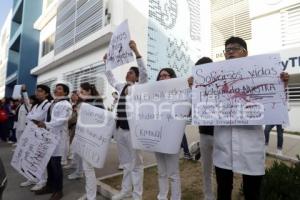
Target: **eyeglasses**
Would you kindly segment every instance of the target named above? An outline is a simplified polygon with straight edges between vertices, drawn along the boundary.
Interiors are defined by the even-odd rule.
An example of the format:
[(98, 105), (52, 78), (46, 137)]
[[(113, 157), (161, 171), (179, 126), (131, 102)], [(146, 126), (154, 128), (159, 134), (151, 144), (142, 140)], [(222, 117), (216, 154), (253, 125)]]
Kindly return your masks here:
[(229, 48), (225, 48), (225, 50), (223, 50), (224, 55), (226, 53), (232, 52), (230, 51), (234, 52), (242, 50), (246, 51), (246, 49), (242, 47), (227, 47)]

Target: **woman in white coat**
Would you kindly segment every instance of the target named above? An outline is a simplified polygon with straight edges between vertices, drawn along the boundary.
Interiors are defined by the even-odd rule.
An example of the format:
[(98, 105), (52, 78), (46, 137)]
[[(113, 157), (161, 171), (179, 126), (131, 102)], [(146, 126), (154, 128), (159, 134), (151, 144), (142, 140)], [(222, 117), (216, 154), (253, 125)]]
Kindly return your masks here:
[[(97, 183), (95, 171), (93, 166), (83, 158), (81, 158), (79, 162), (80, 162), (81, 160), (84, 173), (86, 179), (86, 183), (85, 187), (86, 191), (86, 195), (85, 195), (78, 200), (96, 200), (97, 190)], [(94, 106), (100, 108), (104, 109), (103, 101), (100, 95), (96, 89), (95, 85), (84, 82), (86, 83), (81, 83), (80, 87), (79, 96), (82, 102), (84, 102)], [(77, 108), (80, 109), (80, 103)]]
[[(158, 173), (159, 193), (157, 197), (158, 200), (166, 200), (168, 199), (169, 185), (169, 180), (170, 178), (171, 186), (171, 200), (180, 200), (181, 198), (181, 184), (180, 180), (179, 163), (179, 152), (176, 154), (170, 154), (160, 153), (156, 152), (155, 155), (157, 161)], [(159, 71), (157, 78), (157, 81), (165, 80), (173, 78), (176, 78), (176, 74), (172, 68), (164, 68)]]
[[(48, 86), (42, 85), (37, 85), (37, 87), (35, 93), (37, 101), (37, 104), (33, 106), (29, 113), (28, 112), (27, 119), (26, 119), (28, 123), (33, 123), (32, 120), (41, 121), (45, 121), (48, 109), (49, 108), (51, 103), (49, 101), (51, 98), (50, 92), (50, 88)], [(26, 187), (34, 184), (36, 185), (31, 188), (32, 192), (40, 189), (45, 186), (46, 182), (46, 172), (45, 172), (39, 182), (35, 183), (29, 180), (25, 181), (20, 184), (21, 187)], [(24, 85), (22, 89), (22, 92), (24, 96), (25, 102), (27, 101), (28, 97), (26, 91), (26, 86)]]
[(44, 128), (48, 130), (58, 138), (58, 143), (48, 163), (47, 168), (48, 175), (47, 182), (46, 186), (41, 189), (36, 191), (35, 194), (39, 195), (44, 194), (52, 193), (50, 200), (58, 200), (62, 198), (63, 194), (63, 172), (61, 162), (61, 160), (65, 150), (65, 143), (63, 139), (63, 135), (68, 133), (68, 121), (72, 113), (72, 107), (68, 99), (69, 91), (69, 87), (64, 84), (60, 83), (56, 85), (54, 93), (55, 97), (53, 102), (48, 110), (47, 115), (46, 122), (40, 121), (34, 121), (40, 128)]

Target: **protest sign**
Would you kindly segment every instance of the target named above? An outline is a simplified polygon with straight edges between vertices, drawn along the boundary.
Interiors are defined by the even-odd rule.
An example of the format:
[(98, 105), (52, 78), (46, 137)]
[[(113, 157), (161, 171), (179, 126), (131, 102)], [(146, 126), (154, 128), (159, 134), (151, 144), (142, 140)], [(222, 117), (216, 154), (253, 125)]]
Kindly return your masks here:
[(126, 20), (118, 26), (114, 32), (111, 39), (109, 46), (109, 50), (107, 54), (106, 66), (106, 70), (111, 70), (119, 66), (132, 62), (134, 59), (133, 54), (129, 46), (130, 39), (130, 35), (128, 25), (128, 20)]
[(186, 125), (186, 121), (190, 112), (190, 105), (189, 101), (190, 95), (190, 88), (188, 87), (187, 80), (183, 78), (173, 79), (132, 86), (129, 90), (126, 107), (128, 120), (130, 128), (133, 148), (150, 151), (171, 154), (175, 154), (179, 152), (180, 146)]
[(21, 95), (22, 85), (15, 85), (14, 88), (12, 96), (13, 99), (21, 99), (22, 96)]
[(15, 151), (12, 159), (11, 164), (19, 173), (31, 181), (38, 182), (41, 178), (46, 169), (46, 167), (57, 145), (59, 140), (59, 136), (51, 133), (47, 129), (38, 128), (33, 122), (29, 122), (24, 131), (22, 135)]
[(193, 73), (194, 80), (193, 93), (193, 116), (192, 124), (199, 125), (250, 125), (273, 124), (288, 124), (288, 114), (286, 96), (283, 83), (280, 78), (280, 74), (282, 70), (280, 63), (280, 58), (278, 54), (269, 54), (228, 60), (220, 62), (201, 65), (195, 67)]
[(106, 157), (108, 148), (112, 135), (113, 131), (115, 128), (115, 121), (113, 116), (110, 112), (100, 108), (95, 107), (85, 103), (82, 103), (80, 107), (77, 123), (76, 127), (75, 136), (73, 140), (71, 148), (77, 153), (84, 159), (94, 167), (98, 168), (102, 168), (105, 162)]

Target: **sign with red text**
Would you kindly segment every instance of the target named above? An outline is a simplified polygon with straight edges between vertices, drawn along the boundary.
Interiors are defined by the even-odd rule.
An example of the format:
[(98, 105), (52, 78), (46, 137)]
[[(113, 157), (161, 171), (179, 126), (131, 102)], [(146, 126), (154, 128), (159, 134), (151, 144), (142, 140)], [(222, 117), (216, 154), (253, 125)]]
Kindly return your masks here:
[(195, 67), (193, 73), (194, 81), (192, 103), (192, 118), (193, 125), (252, 125), (275, 124), (289, 124), (287, 103), (284, 85), (280, 78), (280, 74), (282, 70), (281, 62), (279, 54), (266, 54), (229, 60), (201, 65)]

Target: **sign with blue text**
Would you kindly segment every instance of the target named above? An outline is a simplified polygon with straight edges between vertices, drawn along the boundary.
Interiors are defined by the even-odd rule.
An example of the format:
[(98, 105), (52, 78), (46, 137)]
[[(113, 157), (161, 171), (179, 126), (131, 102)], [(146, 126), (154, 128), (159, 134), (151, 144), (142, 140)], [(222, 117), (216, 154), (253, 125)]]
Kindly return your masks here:
[(186, 78), (178, 78), (176, 79), (172, 79), (136, 85), (132, 86), (129, 90), (129, 95), (127, 98), (126, 110), (130, 128), (133, 148), (149, 151), (171, 154), (176, 154), (179, 152), (180, 146), (185, 129), (186, 123), (190, 113), (190, 102), (189, 102), (191, 91), (188, 86)]

